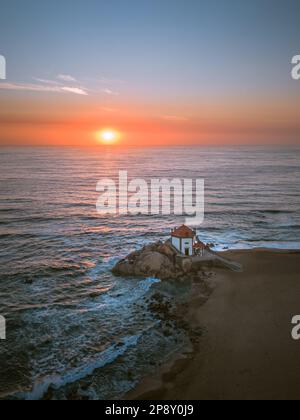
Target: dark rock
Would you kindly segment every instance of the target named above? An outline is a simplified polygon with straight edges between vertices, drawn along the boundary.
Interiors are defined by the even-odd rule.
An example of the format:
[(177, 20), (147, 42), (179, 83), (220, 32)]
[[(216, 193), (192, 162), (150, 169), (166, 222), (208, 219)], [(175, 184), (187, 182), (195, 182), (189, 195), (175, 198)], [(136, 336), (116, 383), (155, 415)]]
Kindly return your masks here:
[(133, 380), (134, 379), (134, 375), (132, 371), (130, 370), (128, 370), (127, 375), (128, 380)]
[(78, 387), (74, 385), (74, 386), (71, 387), (68, 391), (66, 395), (67, 400), (79, 400), (80, 398), (80, 396), (78, 394)]
[(179, 258), (169, 241), (163, 242), (160, 241), (153, 244), (146, 245), (139, 251), (135, 251), (127, 256), (128, 257), (118, 262), (112, 270), (113, 274), (126, 277), (155, 277), (161, 280), (175, 280), (181, 282), (199, 281), (197, 278), (199, 270), (203, 271), (203, 263), (194, 263), (192, 258)]
[(165, 337), (169, 337), (173, 334), (172, 333), (169, 329), (165, 329), (163, 332), (163, 333)]
[(49, 401), (53, 399), (54, 395), (54, 389), (50, 386), (45, 394), (44, 393), (43, 400), (45, 401)]
[(86, 382), (81, 384), (81, 388), (83, 391), (87, 391), (91, 384), (89, 383), (91, 382)]

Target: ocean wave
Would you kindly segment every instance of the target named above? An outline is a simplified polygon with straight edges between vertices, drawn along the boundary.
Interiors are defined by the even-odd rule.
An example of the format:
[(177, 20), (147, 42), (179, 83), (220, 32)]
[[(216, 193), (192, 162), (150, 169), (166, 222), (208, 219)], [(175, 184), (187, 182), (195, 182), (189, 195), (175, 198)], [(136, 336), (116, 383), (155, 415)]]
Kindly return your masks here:
[(11, 214), (20, 213), (24, 211), (25, 210), (23, 210), (19, 208), (0, 208), (0, 213), (7, 213)]
[[(206, 181), (206, 204), (205, 223), (198, 228), (198, 235), (203, 242), (216, 244), (216, 249), (251, 249), (259, 247), (291, 249), (300, 249), (299, 232), (299, 186), (292, 171), (290, 159), (296, 159), (292, 164), (295, 168), (299, 160), (297, 153), (274, 153), (269, 149), (258, 154), (233, 148), (223, 150), (168, 148), (112, 154), (107, 159), (97, 152), (83, 156), (84, 151), (46, 149), (27, 152), (18, 153), (15, 149), (7, 153), (1, 166), (5, 183), (5, 194), (0, 201), (1, 247), (0, 281), (3, 311), (7, 314), (13, 329), (12, 349), (23, 356), (17, 357), (28, 377), (27, 389), (16, 380), (12, 389), (32, 390), (22, 394), (23, 398), (41, 398), (51, 385), (61, 387), (87, 375), (99, 366), (104, 366), (105, 381), (112, 389), (116, 381), (121, 388), (126, 383), (128, 366), (135, 372), (140, 369), (143, 376), (150, 352), (154, 361), (160, 363), (166, 349), (166, 337), (161, 337), (161, 348), (152, 333), (142, 339), (133, 340), (134, 347), (129, 346), (122, 365), (113, 369), (105, 363), (125, 350), (126, 346), (116, 347), (115, 341), (122, 337), (133, 337), (153, 321), (153, 314), (147, 311), (146, 298), (156, 289), (165, 291), (166, 283), (157, 284), (157, 279), (120, 278), (112, 275), (111, 270), (115, 263), (130, 252), (156, 240), (169, 238), (171, 228), (184, 222), (184, 217), (155, 215), (98, 215), (96, 211), (96, 179), (100, 176), (115, 176), (107, 169), (129, 168), (132, 176), (160, 177), (166, 175), (171, 178), (204, 177)], [(97, 384), (95, 397), (100, 398), (104, 388), (102, 371), (97, 371), (92, 380)], [(47, 177), (32, 176), (31, 167), (36, 171), (36, 158), (40, 161), (39, 171), (45, 171)], [(271, 158), (284, 163), (264, 170)], [(5, 369), (1, 369), (3, 382), (14, 382), (10, 375), (5, 378)], [(107, 389), (107, 397), (120, 395)], [(24, 177), (14, 176), (15, 170), (22, 171)], [(16, 152), (20, 158), (17, 170), (15, 164)], [(100, 352), (107, 347), (107, 354)], [(52, 339), (43, 339), (44, 334)], [(216, 172), (216, 158), (219, 166)]]
[(265, 209), (261, 210), (256, 210), (257, 213), (272, 214), (276, 215), (277, 214), (294, 214), (295, 212), (291, 210), (285, 209), (280, 210), (276, 209)]
[(235, 250), (243, 249), (250, 250), (261, 248), (273, 250), (279, 249), (286, 250), (300, 250), (300, 241), (294, 242), (287, 242), (289, 241), (281, 242), (277, 242), (273, 240), (266, 240), (260, 241), (257, 240), (253, 241), (236, 241), (238, 242), (228, 244), (228, 243), (217, 244), (213, 249), (217, 251), (222, 251), (226, 249)]
[(128, 336), (122, 339), (122, 345), (119, 343), (112, 345), (102, 352), (94, 355), (93, 360), (85, 364), (72, 369), (62, 375), (57, 375), (47, 376), (41, 379), (36, 380), (31, 391), (17, 394), (16, 397), (25, 400), (40, 400), (46, 394), (50, 387), (57, 389), (73, 383), (89, 376), (97, 369), (104, 367), (106, 365), (111, 363), (126, 352), (129, 347), (136, 346), (142, 334), (138, 334), (136, 335)]
[(284, 230), (289, 230), (294, 229), (299, 230), (300, 228), (300, 224), (295, 224), (292, 222), (285, 222), (287, 223), (282, 222), (284, 223), (279, 223), (275, 225), (276, 230), (277, 229)]
[(153, 285), (160, 282), (160, 280), (152, 277), (150, 277), (143, 280), (138, 281), (135, 279), (132, 280), (136, 283), (136, 285), (129, 294), (127, 290), (124, 291), (127, 293), (117, 293), (116, 295), (112, 294), (107, 294), (103, 297), (103, 301), (100, 303), (100, 307), (104, 306), (108, 306), (111, 308), (118, 308), (123, 305), (127, 305), (131, 303), (135, 302), (139, 300), (151, 289)]

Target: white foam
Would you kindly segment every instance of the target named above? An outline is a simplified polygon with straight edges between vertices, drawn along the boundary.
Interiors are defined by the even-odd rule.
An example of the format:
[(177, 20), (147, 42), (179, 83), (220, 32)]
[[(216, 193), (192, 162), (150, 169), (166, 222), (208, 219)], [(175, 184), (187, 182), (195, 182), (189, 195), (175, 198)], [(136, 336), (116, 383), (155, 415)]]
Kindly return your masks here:
[(104, 351), (95, 355), (92, 361), (84, 365), (74, 368), (62, 375), (51, 375), (38, 380), (34, 385), (32, 391), (20, 394), (17, 396), (26, 400), (40, 400), (45, 394), (50, 387), (58, 389), (68, 384), (70, 384), (82, 379), (92, 374), (95, 370), (105, 366), (106, 365), (113, 362), (116, 358), (124, 354), (129, 347), (136, 346), (142, 334), (136, 334), (138, 335), (128, 336), (122, 340), (124, 344), (122, 346), (112, 345)]
[(252, 242), (251, 243), (246, 241), (244, 242), (240, 241), (242, 242), (237, 242), (233, 244), (231, 243), (224, 244), (220, 244), (216, 245), (213, 249), (216, 251), (233, 250), (250, 250), (260, 248), (270, 249), (295, 250), (300, 250), (300, 243), (298, 242), (266, 242), (262, 241)]

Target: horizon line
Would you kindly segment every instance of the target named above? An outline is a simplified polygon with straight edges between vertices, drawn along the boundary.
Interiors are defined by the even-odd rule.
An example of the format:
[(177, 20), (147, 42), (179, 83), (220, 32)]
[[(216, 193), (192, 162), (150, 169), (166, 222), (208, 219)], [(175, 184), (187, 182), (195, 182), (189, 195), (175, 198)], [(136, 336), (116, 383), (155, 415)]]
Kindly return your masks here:
[(239, 144), (235, 143), (217, 144), (216, 143), (212, 144), (196, 144), (193, 143), (189, 144), (176, 144), (146, 145), (100, 145), (55, 145), (51, 144), (47, 145), (26, 144), (22, 145), (18, 144), (0, 144), (0, 149), (9, 148), (69, 148), (92, 149), (108, 149), (112, 150), (116, 149), (135, 148), (140, 148), (138, 149), (147, 148), (182, 148), (191, 147), (195, 148), (208, 147), (216, 148), (223, 147), (266, 147), (270, 148), (275, 147), (279, 148), (292, 147), (300, 147), (300, 144), (294, 143), (287, 143), (283, 144), (275, 143), (243, 143)]

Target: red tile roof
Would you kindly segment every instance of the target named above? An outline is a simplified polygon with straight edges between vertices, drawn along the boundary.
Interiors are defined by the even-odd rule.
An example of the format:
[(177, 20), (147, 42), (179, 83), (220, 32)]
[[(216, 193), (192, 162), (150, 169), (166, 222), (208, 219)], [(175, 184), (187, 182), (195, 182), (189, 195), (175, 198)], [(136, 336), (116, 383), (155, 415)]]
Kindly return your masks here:
[(205, 249), (206, 247), (206, 246), (203, 242), (199, 241), (200, 242), (195, 243), (193, 247), (196, 249)]
[(182, 225), (182, 226), (172, 231), (171, 236), (179, 238), (194, 238), (195, 234), (195, 231), (184, 225)]

